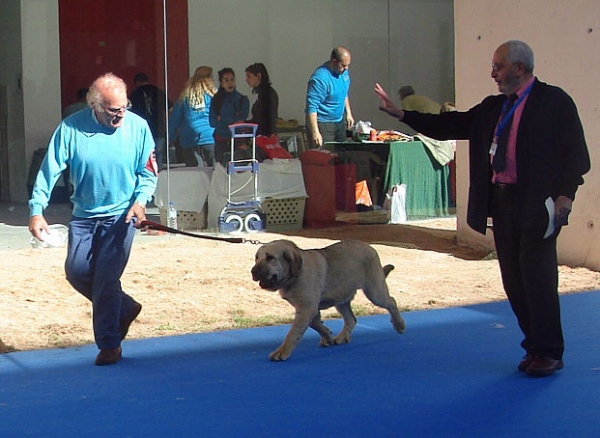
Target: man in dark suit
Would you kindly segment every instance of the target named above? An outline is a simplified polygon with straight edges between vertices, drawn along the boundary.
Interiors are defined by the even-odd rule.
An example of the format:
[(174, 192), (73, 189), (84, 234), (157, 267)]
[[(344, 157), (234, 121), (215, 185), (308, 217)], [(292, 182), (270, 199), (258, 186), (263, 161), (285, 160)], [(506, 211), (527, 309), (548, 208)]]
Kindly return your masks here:
[(493, 220), (493, 232), (504, 289), (524, 336), (521, 345), (527, 353), (517, 368), (531, 376), (547, 376), (562, 368), (564, 347), (558, 291), (558, 267), (556, 241), (562, 226), (566, 225), (576, 192), (590, 168), (590, 160), (581, 122), (574, 101), (561, 89), (539, 81), (533, 74), (534, 62), (532, 49), (524, 42), (512, 40), (500, 45), (493, 55), (491, 76), (495, 81), (501, 94), (488, 97), (466, 112), (451, 112), (435, 115), (399, 110), (378, 83), (374, 89), (382, 101), (380, 109), (426, 135), (440, 140), (453, 139), (469, 140), (470, 181), (467, 224), (476, 231), (485, 234), (489, 215)]

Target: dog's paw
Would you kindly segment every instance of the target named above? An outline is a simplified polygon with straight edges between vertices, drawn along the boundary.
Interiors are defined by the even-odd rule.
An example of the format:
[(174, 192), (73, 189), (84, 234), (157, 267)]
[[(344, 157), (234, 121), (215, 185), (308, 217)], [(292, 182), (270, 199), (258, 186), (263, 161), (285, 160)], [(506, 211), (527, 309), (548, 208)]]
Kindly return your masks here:
[(335, 344), (338, 345), (346, 344), (350, 342), (351, 338), (350, 334), (342, 333), (340, 333), (333, 339)]
[(327, 337), (321, 337), (320, 340), (320, 344), (319, 342), (320, 347), (327, 347), (335, 344), (334, 339), (330, 336)]
[(272, 361), (284, 361), (288, 359), (292, 353), (280, 347), (271, 353), (269, 355), (269, 359)]
[(406, 326), (405, 322), (401, 316), (399, 316), (396, 318), (392, 317), (391, 321), (394, 328), (397, 332), (401, 334), (405, 332), (406, 328)]

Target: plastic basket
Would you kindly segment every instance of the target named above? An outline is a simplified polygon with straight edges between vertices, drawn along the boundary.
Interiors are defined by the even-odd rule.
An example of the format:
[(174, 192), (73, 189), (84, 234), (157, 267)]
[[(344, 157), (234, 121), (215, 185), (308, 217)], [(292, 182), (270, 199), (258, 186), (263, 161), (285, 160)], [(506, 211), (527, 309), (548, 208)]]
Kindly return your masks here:
[(294, 198), (285, 198), (281, 199), (267, 198), (261, 201), (261, 206), (266, 215), (266, 231), (284, 231), (297, 230), (302, 228), (305, 204), (306, 197), (296, 197)]
[[(207, 205), (205, 204), (201, 212), (178, 210), (177, 213), (177, 228), (181, 230), (199, 230), (207, 228)], [(167, 210), (161, 208), (159, 209), (160, 217), (161, 225), (167, 225)]]

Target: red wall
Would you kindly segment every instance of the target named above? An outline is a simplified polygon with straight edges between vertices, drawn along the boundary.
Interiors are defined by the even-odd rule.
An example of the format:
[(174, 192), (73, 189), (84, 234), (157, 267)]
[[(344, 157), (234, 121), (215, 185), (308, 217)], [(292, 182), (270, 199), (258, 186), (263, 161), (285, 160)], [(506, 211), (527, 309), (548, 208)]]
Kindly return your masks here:
[[(59, 17), (62, 109), (76, 100), (76, 93), (79, 88), (89, 86), (94, 79), (106, 72), (111, 72), (123, 78), (128, 85), (128, 92), (133, 90), (133, 76), (140, 71), (147, 73), (153, 83), (164, 89), (163, 0), (59, 0)], [(168, 93), (171, 100), (175, 100), (188, 77), (189, 61), (187, 23), (187, 0), (165, 0), (167, 5)]]

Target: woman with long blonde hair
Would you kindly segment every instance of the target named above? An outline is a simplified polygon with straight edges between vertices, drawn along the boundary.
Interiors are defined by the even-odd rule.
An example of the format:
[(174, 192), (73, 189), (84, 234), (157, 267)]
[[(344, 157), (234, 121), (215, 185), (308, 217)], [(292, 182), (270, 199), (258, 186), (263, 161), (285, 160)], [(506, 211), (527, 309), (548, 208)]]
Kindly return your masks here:
[(210, 107), (214, 96), (217, 90), (212, 79), (212, 67), (202, 66), (197, 68), (193, 76), (189, 78), (176, 103), (169, 119), (169, 137), (174, 140), (178, 135), (185, 166), (198, 166), (200, 161), (209, 166), (214, 166), (214, 146), (213, 129), (210, 125), (209, 120)]

